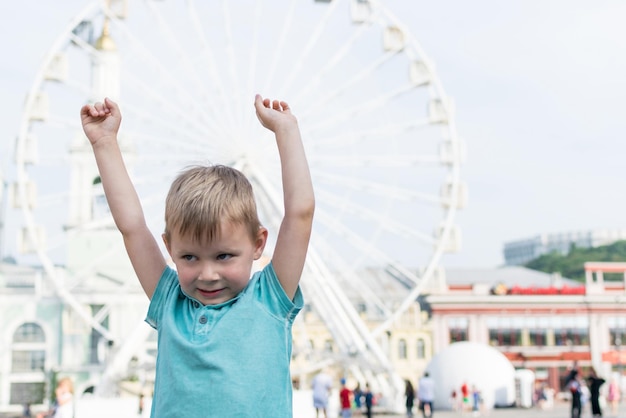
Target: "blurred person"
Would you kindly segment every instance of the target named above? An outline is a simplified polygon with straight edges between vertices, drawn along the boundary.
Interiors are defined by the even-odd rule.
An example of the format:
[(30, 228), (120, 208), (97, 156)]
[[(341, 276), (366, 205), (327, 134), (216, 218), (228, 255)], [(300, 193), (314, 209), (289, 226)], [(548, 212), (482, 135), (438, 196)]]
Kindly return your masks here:
[(364, 393), (360, 386), (361, 385), (358, 381), (354, 390), (353, 389), (353, 394), (355, 409), (355, 415), (361, 415), (361, 411), (363, 402), (363, 397)]
[(602, 417), (602, 411), (600, 403), (600, 390), (601, 386), (605, 383), (605, 379), (598, 377), (594, 367), (590, 367), (589, 374), (587, 379), (589, 384), (589, 391), (591, 407), (592, 417)]
[(473, 416), (478, 416), (480, 412), (481, 402), (481, 394), (479, 389), (474, 385), (472, 385), (472, 408)]
[(58, 380), (55, 390), (55, 399), (51, 408), (51, 409), (46, 412), (37, 414), (37, 418), (74, 418), (74, 390), (72, 381), (69, 377), (65, 377)]
[(608, 391), (607, 400), (609, 404), (611, 409), (611, 413), (613, 416), (617, 416), (619, 403), (620, 403), (621, 393), (618, 377), (613, 376), (610, 382), (608, 387)]
[(434, 381), (430, 376), (428, 371), (424, 372), (423, 377), (419, 379), (418, 386), (418, 390), (417, 395), (419, 403), (419, 407), (422, 412), (424, 418), (429, 418), (433, 416), (433, 412), (434, 408), (433, 406), (434, 396)]
[(332, 380), (330, 376), (323, 371), (322, 371), (314, 377), (312, 382), (313, 398), (313, 404), (316, 411), (316, 417), (319, 417), (320, 413), (321, 412), (325, 418), (328, 417), (327, 411), (330, 394), (332, 387)]
[(410, 380), (406, 379), (405, 382), (405, 399), (406, 413), (407, 417), (413, 417), (413, 409), (416, 392)]
[(372, 418), (373, 409), (374, 401), (374, 396), (370, 388), (369, 383), (366, 383), (364, 395), (364, 401), (366, 412), (366, 417), (368, 418)]
[(583, 390), (582, 379), (577, 371), (570, 376), (568, 385), (568, 389), (571, 395), (571, 418), (581, 418), (582, 406), (582, 400)]
[(461, 386), (461, 411), (464, 412), (471, 410), (470, 398), (469, 387), (466, 381), (464, 381)]
[(339, 394), (341, 411), (341, 418), (352, 418), (352, 404), (353, 398), (352, 391), (347, 387), (345, 377), (340, 380), (341, 386)]

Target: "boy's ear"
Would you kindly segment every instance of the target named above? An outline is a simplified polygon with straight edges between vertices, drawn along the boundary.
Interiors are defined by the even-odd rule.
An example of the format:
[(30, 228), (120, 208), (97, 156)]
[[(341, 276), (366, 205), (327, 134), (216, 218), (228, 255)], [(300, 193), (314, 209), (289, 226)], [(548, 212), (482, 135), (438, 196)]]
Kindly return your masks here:
[(167, 238), (165, 233), (164, 232), (161, 236), (162, 238), (169, 255), (171, 256), (171, 251), (170, 244)]
[(261, 256), (262, 254), (267, 241), (268, 231), (265, 227), (260, 227), (255, 241), (255, 245), (254, 260), (258, 260)]

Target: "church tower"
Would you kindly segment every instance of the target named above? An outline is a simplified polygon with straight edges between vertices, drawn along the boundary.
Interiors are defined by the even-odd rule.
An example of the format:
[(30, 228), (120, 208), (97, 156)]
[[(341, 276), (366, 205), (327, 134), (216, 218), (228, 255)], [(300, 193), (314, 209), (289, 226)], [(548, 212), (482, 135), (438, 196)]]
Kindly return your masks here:
[[(66, 226), (68, 235), (67, 266), (70, 273), (76, 276), (77, 280), (84, 281), (97, 277), (114, 286), (124, 283), (135, 284), (136, 279), (126, 255), (121, 237), (112, 220), (102, 187), (91, 145), (81, 129), (75, 137), (70, 150), (71, 172), (71, 194), (70, 209)], [(91, 66), (91, 90), (89, 98), (91, 102), (102, 101), (106, 96), (116, 101), (120, 100), (121, 71), (120, 54), (110, 32), (110, 20), (105, 18), (100, 36), (93, 45), (97, 53), (93, 54)], [(131, 169), (134, 159), (134, 152), (127, 138), (120, 134), (118, 139), (127, 167)]]

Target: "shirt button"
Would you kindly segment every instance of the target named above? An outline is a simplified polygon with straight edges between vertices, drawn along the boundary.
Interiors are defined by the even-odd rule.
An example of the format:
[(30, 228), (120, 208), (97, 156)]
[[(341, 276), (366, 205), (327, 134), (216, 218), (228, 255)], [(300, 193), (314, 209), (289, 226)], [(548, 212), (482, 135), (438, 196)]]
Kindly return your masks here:
[(197, 308), (199, 307), (199, 303), (196, 301), (194, 301), (193, 305), (196, 309)]
[(206, 324), (207, 322), (207, 317), (203, 315), (199, 318), (199, 322), (202, 324)]

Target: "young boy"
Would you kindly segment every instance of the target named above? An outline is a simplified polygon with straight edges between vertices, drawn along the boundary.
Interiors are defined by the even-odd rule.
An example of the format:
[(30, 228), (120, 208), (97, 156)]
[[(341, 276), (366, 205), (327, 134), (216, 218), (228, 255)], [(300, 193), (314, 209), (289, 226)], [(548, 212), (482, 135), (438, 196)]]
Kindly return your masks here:
[(286, 102), (262, 98), (257, 94), (254, 104), (257, 116), (263, 126), (274, 132), (281, 162), (284, 203), (284, 215), (277, 238), (271, 262), (261, 271), (250, 277), (253, 261), (261, 257), (269, 233), (259, 222), (251, 185), (240, 171), (224, 166), (194, 167), (185, 171), (173, 182), (166, 200), (164, 242), (177, 271), (167, 266), (156, 240), (147, 227), (139, 199), (125, 167), (117, 141), (121, 118), (117, 104), (110, 100), (81, 107), (81, 118), (84, 131), (92, 145), (108, 204), (115, 222), (123, 237), (127, 252), (140, 283), (151, 301), (146, 321), (158, 331), (158, 353), (151, 417), (292, 417), (292, 393), (289, 366), (291, 354), (291, 325), (303, 304), (299, 287), (311, 231), (314, 209), (314, 192), (297, 122)]

